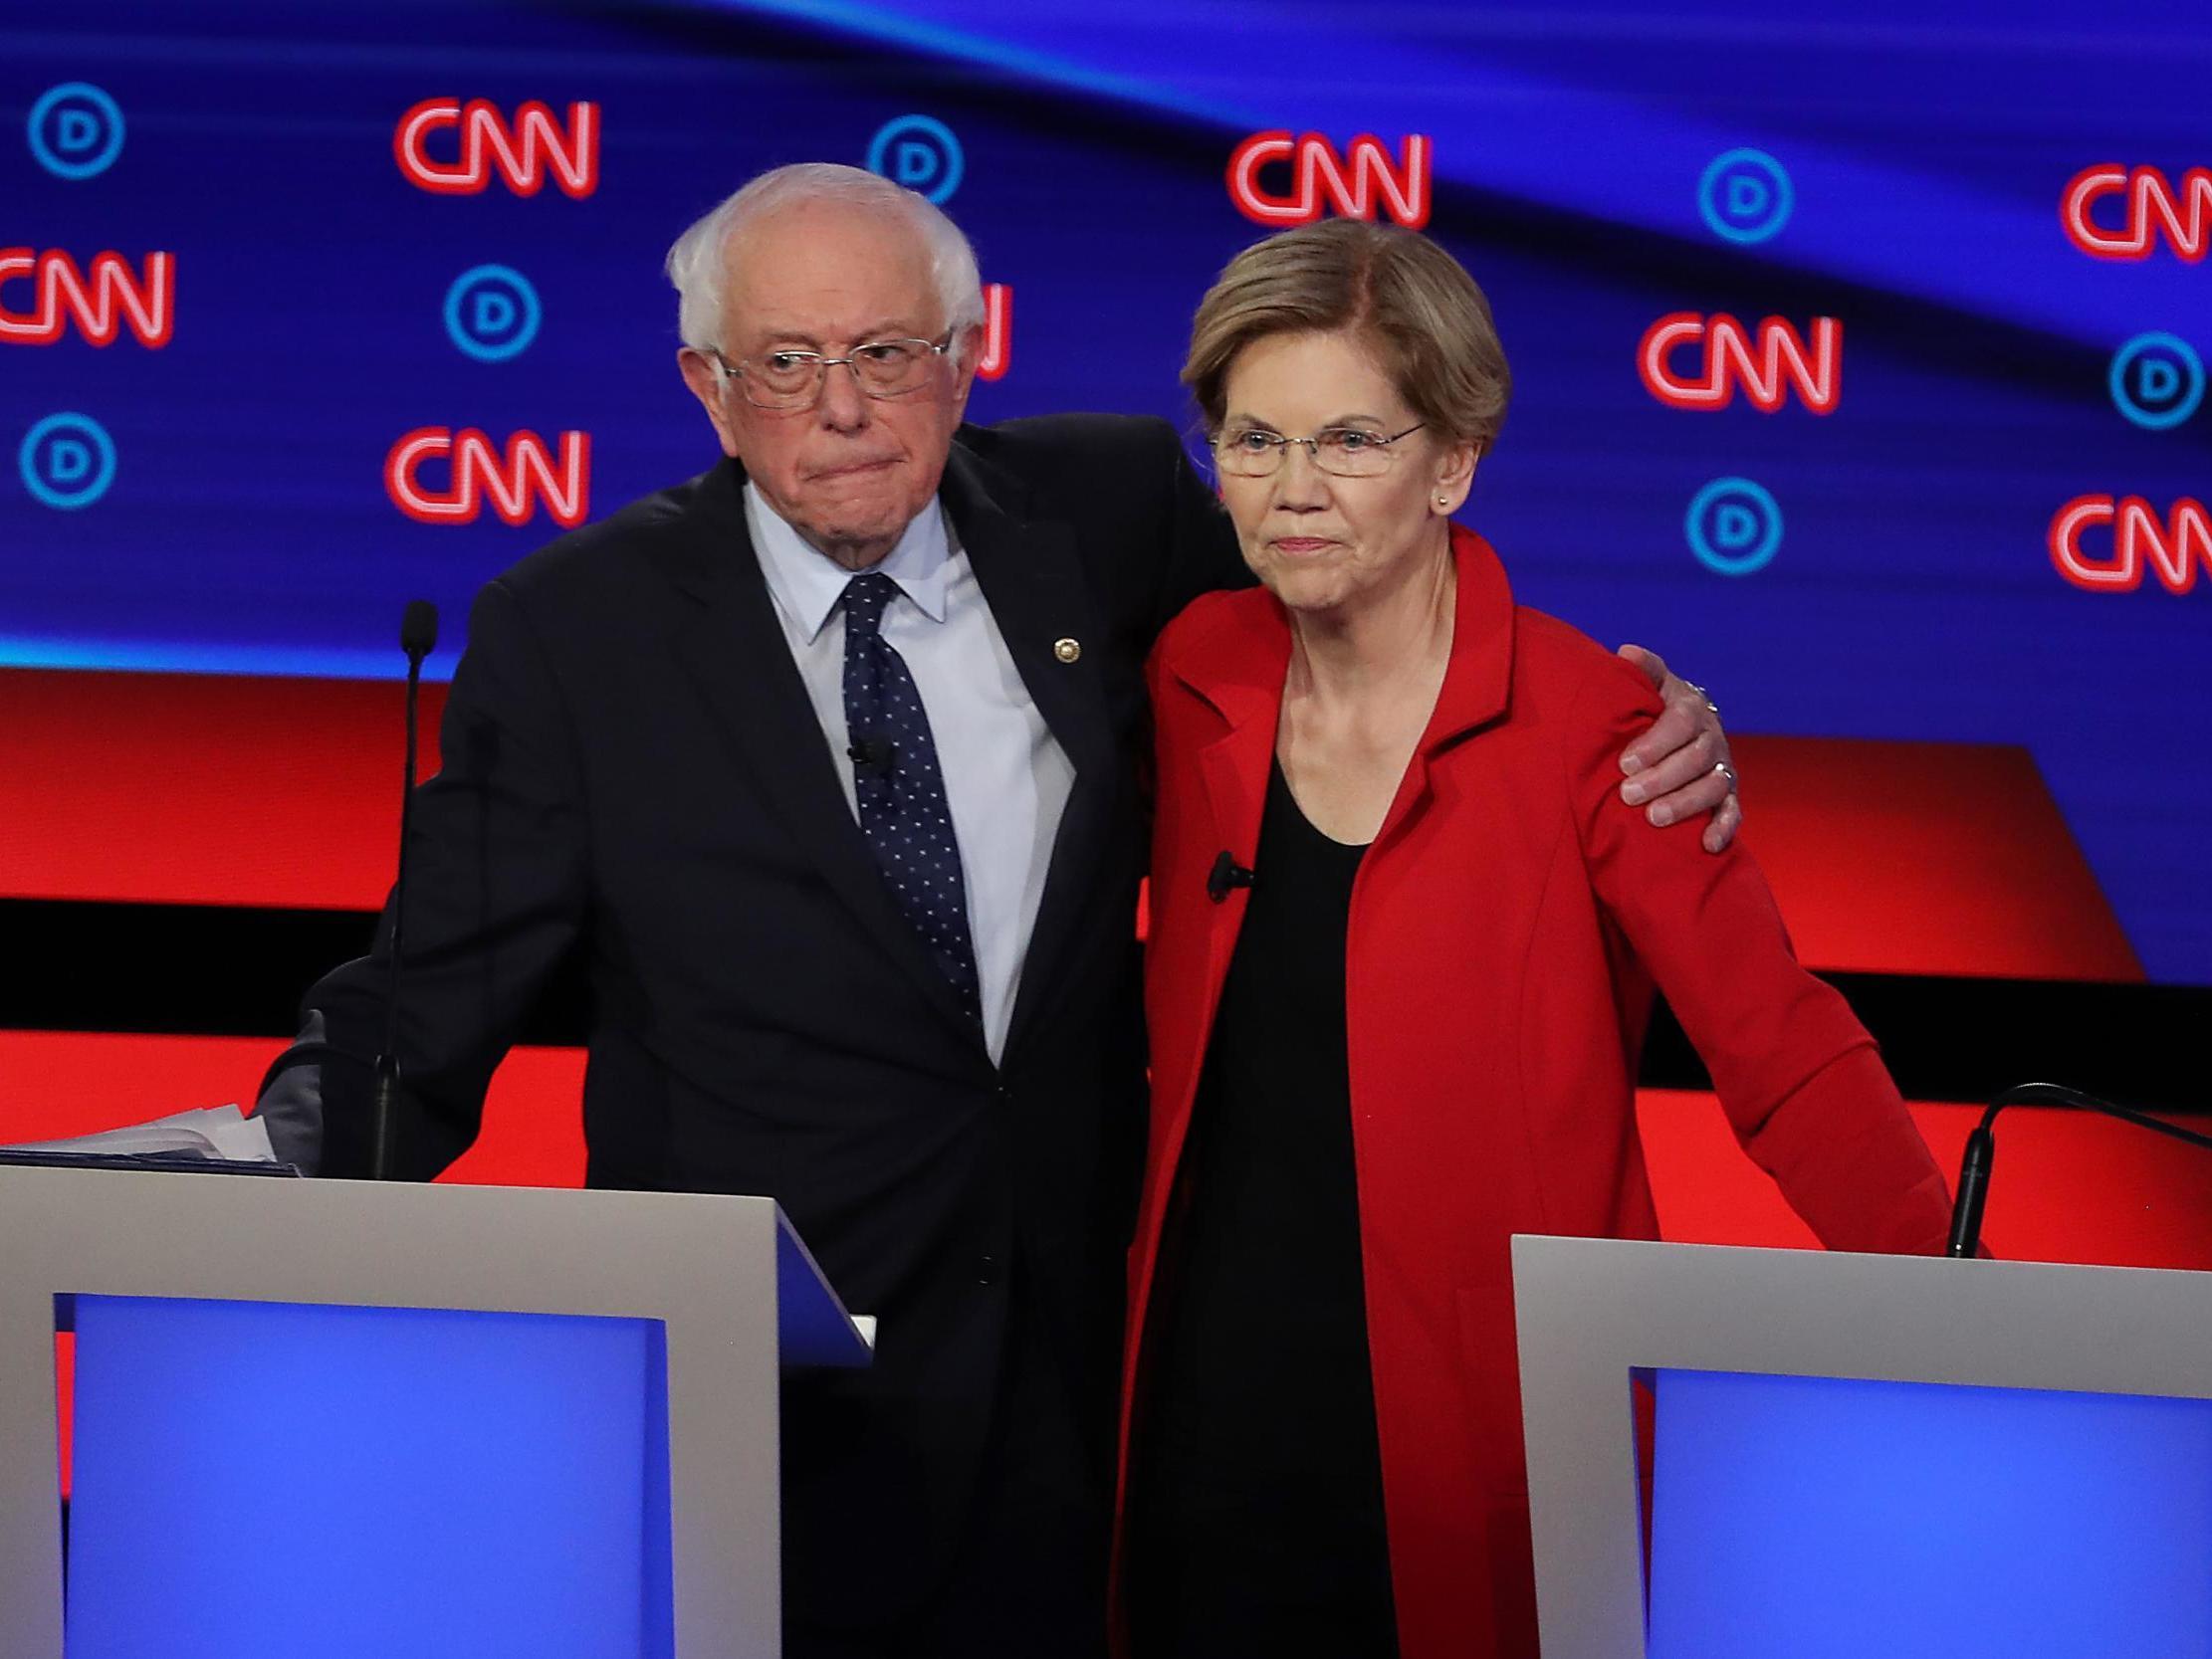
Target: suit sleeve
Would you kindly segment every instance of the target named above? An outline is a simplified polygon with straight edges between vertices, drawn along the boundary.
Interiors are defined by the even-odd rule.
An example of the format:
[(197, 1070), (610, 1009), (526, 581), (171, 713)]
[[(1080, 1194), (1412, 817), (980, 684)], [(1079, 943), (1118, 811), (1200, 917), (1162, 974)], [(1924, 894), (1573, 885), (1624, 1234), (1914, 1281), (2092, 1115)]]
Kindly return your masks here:
[[(585, 823), (573, 739), (554, 678), (513, 592), (498, 580), (484, 588), (471, 612), (468, 646), (455, 675), (441, 726), (441, 770), (418, 788), (412, 806), (401, 1022), (396, 1049), (406, 1100), (394, 1138), (397, 1174), (426, 1179), (459, 1155), (477, 1136), (488, 1081), (547, 981), (579, 937), (586, 899)], [(388, 901), (369, 955), (335, 968), (306, 994), (302, 1038), (273, 1065), (259, 1105), (281, 1155), (323, 1175), (358, 1174), (367, 1168), (369, 1084), (386, 1017), (392, 909)]]
[(1658, 700), (1636, 670), (1610, 659), (1593, 664), (1571, 716), (1568, 776), (1586, 865), (1596, 893), (1658, 983), (1710, 1071), (1725, 1114), (1739, 1141), (1830, 1249), (1939, 1254), (1947, 1241), (1948, 1203), (1944, 1181), (1868, 1034), (1839, 993), (1799, 965), (1766, 880), (1741, 842), (1716, 858), (1701, 851), (1697, 822), (1657, 829), (1619, 798), (1618, 756), (1659, 711)]

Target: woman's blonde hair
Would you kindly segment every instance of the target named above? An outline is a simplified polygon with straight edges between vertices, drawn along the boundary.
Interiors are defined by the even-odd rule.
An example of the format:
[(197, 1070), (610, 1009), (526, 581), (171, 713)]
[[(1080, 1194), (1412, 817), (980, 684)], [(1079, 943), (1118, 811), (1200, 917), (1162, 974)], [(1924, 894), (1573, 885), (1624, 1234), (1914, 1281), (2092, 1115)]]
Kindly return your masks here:
[(1347, 219), (1329, 219), (1274, 235), (1242, 251), (1229, 263), (1199, 306), (1181, 381), (1192, 390), (1210, 432), (1217, 432), (1224, 417), (1227, 374), (1239, 351), (1256, 340), (1281, 333), (1352, 328), (1364, 335), (1399, 394), (1440, 440), (1489, 444), (1503, 423), (1511, 390), (1511, 375), (1486, 300), (1470, 276), (1444, 248), (1419, 233)]

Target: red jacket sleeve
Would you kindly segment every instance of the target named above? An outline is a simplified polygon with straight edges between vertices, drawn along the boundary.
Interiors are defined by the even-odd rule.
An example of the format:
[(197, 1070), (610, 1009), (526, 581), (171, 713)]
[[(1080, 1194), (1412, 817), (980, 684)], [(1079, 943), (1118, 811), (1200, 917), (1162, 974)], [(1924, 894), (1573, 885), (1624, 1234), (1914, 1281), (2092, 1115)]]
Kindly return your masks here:
[(1799, 965), (1767, 882), (1741, 842), (1715, 857), (1700, 846), (1701, 820), (1657, 829), (1619, 797), (1619, 754), (1659, 713), (1659, 702), (1642, 675), (1624, 662), (1593, 661), (1570, 715), (1564, 748), (1585, 864), (1595, 891), (1659, 985), (1711, 1073), (1722, 1107), (1739, 1141), (1829, 1248), (1895, 1253), (1941, 1253), (1947, 1238), (1949, 1204), (1944, 1181), (1866, 1031), (1838, 992)]

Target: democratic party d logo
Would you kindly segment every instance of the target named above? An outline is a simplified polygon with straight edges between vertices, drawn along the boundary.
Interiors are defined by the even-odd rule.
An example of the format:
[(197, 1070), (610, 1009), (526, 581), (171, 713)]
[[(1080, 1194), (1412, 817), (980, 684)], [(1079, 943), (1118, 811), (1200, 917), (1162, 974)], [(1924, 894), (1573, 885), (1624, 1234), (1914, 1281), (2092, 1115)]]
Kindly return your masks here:
[(2168, 430), (2190, 419), (2204, 400), (2207, 374), (2201, 357), (2189, 343), (2171, 332), (2151, 331), (2135, 335), (2115, 352), (2107, 373), (2107, 387), (2117, 409), (2130, 423), (2148, 430)]
[(69, 511), (84, 508), (100, 500), (111, 486), (116, 472), (116, 454), (111, 438), (100, 422), (80, 413), (53, 413), (33, 425), (18, 449), (19, 472), (28, 491), (37, 500), (54, 510)]
[(884, 124), (873, 136), (867, 152), (867, 168), (921, 194), (940, 205), (957, 192), (965, 173), (965, 155), (959, 139), (946, 123), (925, 114), (907, 114)]
[(1742, 246), (1763, 243), (1781, 232), (1794, 209), (1794, 192), (1788, 172), (1772, 155), (1754, 148), (1742, 147), (1725, 151), (1710, 162), (1699, 179), (1697, 197), (1701, 218), (1715, 235)]
[(106, 171), (120, 156), (126, 129), (120, 107), (105, 91), (88, 83), (72, 82), (50, 89), (33, 104), (27, 122), (27, 139), (32, 155), (48, 173), (69, 180), (89, 179)]
[(1755, 482), (1738, 476), (1715, 479), (1696, 493), (1685, 516), (1685, 533), (1692, 552), (1706, 567), (1722, 575), (1743, 576), (1758, 571), (1771, 561), (1781, 544), (1784, 518), (1774, 496)]
[(466, 271), (449, 287), (442, 311), (447, 332), (458, 350), (479, 361), (493, 362), (511, 359), (526, 350), (536, 338), (542, 322), (542, 308), (534, 286), (518, 270), (490, 263)]

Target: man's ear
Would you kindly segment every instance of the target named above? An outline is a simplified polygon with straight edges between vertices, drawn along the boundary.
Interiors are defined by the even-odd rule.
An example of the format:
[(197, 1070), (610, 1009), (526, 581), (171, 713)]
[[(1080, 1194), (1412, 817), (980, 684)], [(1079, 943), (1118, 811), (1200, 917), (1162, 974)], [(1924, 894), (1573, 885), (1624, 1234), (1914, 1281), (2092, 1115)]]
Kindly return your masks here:
[(985, 328), (980, 324), (972, 324), (960, 331), (951, 350), (955, 375), (954, 398), (956, 410), (964, 413), (985, 345)]
[(735, 433), (729, 422), (723, 399), (723, 374), (718, 364), (709, 354), (695, 347), (685, 346), (678, 351), (679, 368), (688, 387), (701, 403), (714, 427), (724, 453), (734, 458), (739, 454)]

